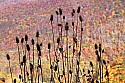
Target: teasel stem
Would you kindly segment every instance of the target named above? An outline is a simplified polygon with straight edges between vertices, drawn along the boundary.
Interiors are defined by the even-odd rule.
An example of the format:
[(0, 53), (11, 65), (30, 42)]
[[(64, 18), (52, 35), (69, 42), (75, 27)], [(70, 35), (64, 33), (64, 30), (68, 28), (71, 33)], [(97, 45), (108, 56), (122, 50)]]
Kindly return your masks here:
[(99, 44), (99, 48), (100, 56), (99, 66), (100, 72), (100, 83), (101, 83), (102, 74), (102, 70), (101, 72), (102, 69), (101, 66), (101, 60), (102, 54), (101, 56), (102, 52), (101, 54), (102, 47), (101, 49), (101, 44)]
[(51, 59), (50, 53), (50, 49), (51, 47), (49, 42), (48, 47), (49, 53), (50, 63), (51, 73), (51, 77), (50, 82), (51, 83), (52, 80), (51, 79), (53, 79), (53, 72), (51, 71), (53, 71), (51, 67), (52, 66), (51, 62), (52, 64)]
[(12, 71), (11, 68), (10, 63), (10, 59), (9, 61), (9, 65), (11, 77), (12, 83), (13, 83)]
[[(33, 51), (32, 55), (33, 53), (33, 75), (32, 75), (34, 78), (34, 69), (35, 71), (34, 65), (35, 67), (34, 60), (34, 45), (35, 43), (33, 38), (31, 41), (33, 48), (32, 53)], [(32, 77), (32, 82), (34, 80)]]
[(23, 58), (24, 70), (24, 78), (23, 82), (25, 83), (26, 81), (26, 75), (25, 77), (26, 67), (25, 69), (26, 65), (26, 55), (24, 55)]

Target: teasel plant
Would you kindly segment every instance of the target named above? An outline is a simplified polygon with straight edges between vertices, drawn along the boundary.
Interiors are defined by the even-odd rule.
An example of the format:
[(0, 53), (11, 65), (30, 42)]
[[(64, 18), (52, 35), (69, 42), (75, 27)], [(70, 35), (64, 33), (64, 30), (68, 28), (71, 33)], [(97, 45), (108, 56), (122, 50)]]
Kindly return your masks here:
[(79, 6), (77, 10), (77, 20), (76, 31), (76, 36), (77, 38), (77, 34), (78, 22), (79, 15), (81, 7)]
[(67, 53), (66, 51), (67, 55), (67, 67), (68, 79), (68, 83), (69, 83), (69, 72), (68, 74), (69, 70), (69, 66), (70, 62), (69, 64), (70, 60), (69, 54), (68, 51), (69, 53), (68, 48), (68, 34), (69, 26), (67, 21), (65, 25), (66, 35), (66, 41), (67, 39), (66, 44), (66, 49)]
[(24, 54), (23, 59), (24, 70), (23, 75), (24, 73), (23, 78), (23, 82), (25, 83), (26, 81), (26, 54), (25, 56)]
[(22, 48), (22, 53), (24, 56), (24, 50), (23, 46), (24, 42), (24, 38), (21, 38), (21, 42)]
[[(17, 51), (18, 49), (19, 61), (19, 65), (21, 73), (22, 75), (22, 71), (20, 61), (21, 56), (20, 55), (19, 43), (19, 39), (20, 38), (16, 37), (17, 49), (18, 47)], [(21, 39), (22, 47), (23, 49), (23, 40), (24, 42), (23, 38)]]
[[(31, 41), (33, 49), (32, 51), (33, 53), (32, 52), (33, 56), (33, 69), (32, 67), (33, 71), (31, 72), (33, 72), (32, 76), (34, 76), (34, 72), (35, 68), (34, 69), (35, 65), (34, 62), (35, 60), (34, 55), (34, 50), (35, 52), (34, 47), (35, 42), (33, 38), (32, 39)], [(31, 80), (33, 81), (33, 77)]]
[(13, 83), (12, 71), (11, 68), (10, 62), (10, 58), (9, 54), (6, 54), (6, 57), (9, 62), (9, 65), (11, 77), (12, 83)]
[(54, 82), (53, 73), (53, 67), (51, 57), (50, 53), (51, 45), (49, 42), (48, 44), (49, 55), (50, 63), (50, 83), (53, 83)]

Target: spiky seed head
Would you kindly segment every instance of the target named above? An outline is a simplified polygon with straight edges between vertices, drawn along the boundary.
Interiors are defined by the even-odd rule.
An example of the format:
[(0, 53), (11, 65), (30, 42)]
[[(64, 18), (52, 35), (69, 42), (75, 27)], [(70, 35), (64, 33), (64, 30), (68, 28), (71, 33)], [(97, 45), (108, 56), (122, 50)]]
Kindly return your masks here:
[(60, 42), (60, 38), (58, 36), (57, 41), (58, 45)]
[(71, 14), (73, 18), (74, 14), (74, 13), (72, 12)]
[(48, 49), (52, 48), (51, 47), (50, 43), (48, 43)]
[(75, 13), (75, 9), (72, 9), (72, 12)]
[(77, 43), (77, 38), (75, 37), (73, 37), (74, 42)]
[(90, 60), (90, 66), (93, 67), (93, 64)]
[(74, 26), (74, 22), (72, 22), (72, 26)]
[(9, 54), (6, 54), (7, 60), (10, 60), (10, 58)]
[(43, 45), (41, 41), (40, 46), (42, 46)]
[(77, 59), (77, 65), (79, 65), (79, 61)]
[(52, 67), (54, 66), (50, 65), (50, 69), (54, 68)]
[(25, 38), (26, 43), (28, 40), (28, 35), (26, 33)]
[(95, 49), (98, 49), (98, 45), (96, 43), (95, 45)]
[(16, 42), (18, 45), (19, 41), (19, 38), (17, 36), (16, 38)]
[(16, 77), (14, 80), (14, 83), (16, 83)]
[(22, 38), (21, 41), (22, 44), (24, 42), (24, 38)]
[(19, 79), (21, 80), (21, 75), (19, 75)]
[(68, 22), (66, 22), (65, 26), (65, 30), (68, 31), (69, 29)]
[(83, 72), (84, 74), (85, 70), (83, 67)]
[(108, 70), (107, 69), (106, 71), (105, 78), (107, 76), (108, 78), (109, 74)]
[(63, 16), (63, 19), (65, 19), (65, 16)]
[(95, 53), (96, 55), (100, 55), (98, 53), (98, 50), (96, 50)]
[(24, 55), (23, 58), (23, 63), (26, 63), (26, 55)]
[(72, 70), (69, 70), (69, 74), (72, 74)]
[(39, 35), (39, 31), (36, 32), (36, 36), (38, 39)]
[(106, 65), (106, 61), (104, 60), (103, 59), (103, 64)]
[(36, 44), (35, 43), (33, 38), (31, 41), (32, 45)]
[(80, 5), (77, 10), (77, 13), (80, 13), (80, 8), (81, 10)]
[(81, 15), (80, 14), (79, 18), (82, 23), (83, 19)]
[(104, 53), (104, 49), (103, 48), (102, 53)]
[(52, 23), (53, 19), (53, 15), (50, 16), (50, 20)]
[(90, 74), (90, 70), (88, 70), (88, 74)]
[(81, 28), (81, 31), (83, 31), (83, 28)]
[(58, 26), (62, 26), (63, 25), (59, 23)]
[(26, 46), (27, 47), (27, 51), (30, 51), (30, 47), (28, 43)]
[(62, 15), (62, 9), (60, 7), (59, 10), (60, 15)]
[(61, 48), (63, 47), (59, 48), (60, 53), (63, 53), (63, 48)]
[(98, 54), (97, 56), (97, 61), (100, 62), (101, 60), (100, 56)]
[(23, 66), (23, 62), (21, 62), (21, 66)]
[(27, 71), (27, 76), (29, 76), (29, 73)]
[(55, 65), (54, 71), (57, 71), (57, 65)]
[(57, 10), (56, 13), (57, 16), (59, 14)]
[(36, 48), (37, 46), (37, 51), (40, 51), (40, 46), (37, 42)]

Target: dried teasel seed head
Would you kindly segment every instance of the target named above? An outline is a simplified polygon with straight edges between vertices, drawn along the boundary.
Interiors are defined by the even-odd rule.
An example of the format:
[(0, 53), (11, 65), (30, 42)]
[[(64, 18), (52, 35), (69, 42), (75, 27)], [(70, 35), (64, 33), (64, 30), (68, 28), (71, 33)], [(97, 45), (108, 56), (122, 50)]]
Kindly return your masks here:
[(10, 60), (10, 58), (9, 54), (6, 54), (7, 60)]
[(102, 53), (104, 53), (104, 49), (103, 48)]
[(19, 41), (19, 38), (17, 36), (16, 38), (16, 42), (18, 45)]
[(58, 45), (60, 42), (60, 38), (58, 36), (57, 41)]
[(90, 66), (93, 67), (93, 64), (90, 60)]
[(63, 9), (59, 8), (59, 14), (62, 15), (62, 10)]
[(37, 42), (36, 48), (37, 46), (37, 51), (40, 51), (40, 46)]
[(65, 30), (68, 31), (69, 29), (68, 22), (66, 22), (65, 26)]
[(63, 19), (65, 19), (65, 16), (63, 16)]
[(20, 81), (22, 77), (20, 74), (19, 77)]
[(106, 61), (104, 60), (103, 59), (103, 64), (106, 65)]
[(72, 70), (69, 70), (69, 74), (72, 74)]
[(81, 10), (80, 5), (77, 10), (77, 13), (80, 13), (80, 8)]
[(79, 18), (82, 23), (83, 19), (81, 15), (80, 14)]
[(92, 79), (91, 83), (94, 83), (94, 79)]
[(23, 58), (23, 63), (26, 63), (26, 55), (24, 55)]
[(75, 9), (72, 9), (72, 12), (75, 13)]
[(74, 22), (72, 22), (72, 26), (74, 26)]
[(90, 70), (88, 70), (88, 74), (90, 74)]
[(95, 45), (95, 49), (98, 49), (98, 45), (96, 43)]
[(35, 43), (33, 38), (31, 41), (32, 45), (36, 44)]
[(27, 76), (29, 76), (29, 73), (27, 71)]
[(77, 38), (75, 37), (73, 37), (73, 40), (76, 44), (77, 42)]
[(52, 23), (53, 19), (53, 15), (50, 16), (50, 20)]
[(99, 55), (98, 50), (96, 50), (95, 53), (97, 56)]
[(28, 35), (26, 33), (25, 38), (26, 43), (28, 40)]
[(83, 71), (84, 74), (85, 70), (84, 67), (82, 71)]
[(77, 59), (77, 65), (79, 65), (79, 61)]
[(22, 44), (24, 42), (24, 38), (22, 38), (21, 41)]
[(57, 71), (57, 65), (55, 65), (54, 70), (55, 71)]
[(40, 45), (41, 46), (44, 44), (41, 42)]
[(56, 12), (56, 15), (60, 14), (57, 12), (59, 11), (54, 11)]
[(109, 74), (108, 70), (107, 69), (106, 71), (105, 78), (107, 76), (108, 78)]
[(50, 69), (54, 68), (52, 67), (54, 66), (50, 65)]
[(39, 35), (39, 31), (36, 32), (36, 36), (38, 39)]
[(48, 43), (48, 49), (52, 48), (51, 47), (50, 43)]
[(14, 80), (14, 83), (16, 83), (16, 77)]
[(63, 48), (61, 48), (63, 47), (59, 48), (59, 50), (62, 54), (63, 52)]
[(26, 45), (27, 51), (30, 51), (30, 46), (28, 44)]

